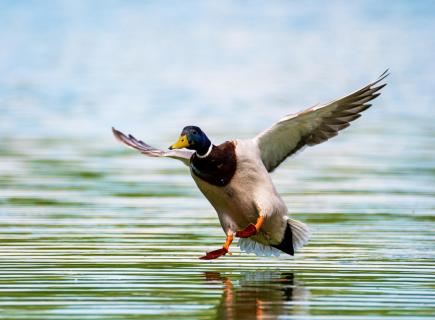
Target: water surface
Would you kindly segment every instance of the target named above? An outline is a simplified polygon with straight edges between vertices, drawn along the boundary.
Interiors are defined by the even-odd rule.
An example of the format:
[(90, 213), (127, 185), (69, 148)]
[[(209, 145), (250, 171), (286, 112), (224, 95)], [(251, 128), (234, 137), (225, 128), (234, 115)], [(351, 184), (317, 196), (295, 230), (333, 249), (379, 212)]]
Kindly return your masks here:
[[(1, 204), (2, 218), (0, 222), (0, 317), (7, 319), (68, 319), (101, 318), (117, 319), (168, 316), (180, 318), (255, 318), (300, 317), (344, 319), (397, 318), (421, 318), (434, 316), (434, 209), (433, 170), (425, 157), (433, 157), (433, 153), (420, 154), (421, 159), (416, 162), (417, 150), (403, 155), (400, 162), (388, 156), (362, 155), (359, 150), (349, 152), (347, 143), (331, 143), (335, 149), (314, 148), (287, 162), (272, 176), (290, 209), (292, 217), (306, 221), (314, 231), (312, 241), (294, 258), (260, 258), (242, 253), (233, 245), (233, 254), (211, 262), (197, 260), (205, 251), (218, 248), (225, 239), (216, 215), (195, 187), (185, 167), (176, 161), (148, 159), (110, 140), (100, 141), (53, 139), (9, 139), (1, 141)], [(346, 132), (355, 139), (359, 139), (357, 130)], [(430, 144), (434, 137), (425, 137)], [(371, 147), (382, 147), (382, 142)]]

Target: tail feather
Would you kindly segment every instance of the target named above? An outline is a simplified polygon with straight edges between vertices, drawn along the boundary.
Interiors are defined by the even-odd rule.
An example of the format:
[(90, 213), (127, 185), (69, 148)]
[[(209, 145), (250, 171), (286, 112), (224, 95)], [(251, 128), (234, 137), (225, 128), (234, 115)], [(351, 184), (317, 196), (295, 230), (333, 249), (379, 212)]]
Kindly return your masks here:
[(294, 252), (299, 249), (308, 242), (310, 237), (311, 233), (307, 225), (299, 221), (292, 219), (287, 219), (287, 227), (282, 242), (278, 245), (269, 246), (255, 241), (249, 238), (241, 238), (238, 243), (238, 245), (242, 251), (249, 253), (254, 253), (258, 256), (279, 256), (282, 251), (290, 255), (294, 255)]
[(304, 246), (308, 241), (311, 235), (311, 233), (309, 227), (304, 223), (297, 220), (292, 219), (288, 219), (287, 224), (288, 222), (288, 224), (292, 230), (292, 243), (294, 251), (296, 251)]

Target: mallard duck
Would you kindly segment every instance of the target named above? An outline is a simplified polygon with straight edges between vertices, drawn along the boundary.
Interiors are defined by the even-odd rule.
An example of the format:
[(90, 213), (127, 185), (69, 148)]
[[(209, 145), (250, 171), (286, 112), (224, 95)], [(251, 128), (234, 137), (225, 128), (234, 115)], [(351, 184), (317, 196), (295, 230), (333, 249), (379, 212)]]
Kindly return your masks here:
[(221, 248), (207, 253), (199, 259), (211, 260), (226, 255), (234, 237), (238, 237), (241, 251), (254, 253), (261, 256), (279, 255), (283, 252), (291, 256), (308, 241), (310, 234), (308, 226), (302, 222), (289, 218), (287, 206), (278, 193), (269, 174), (273, 171), (286, 159), (305, 147), (319, 144), (337, 135), (339, 131), (349, 126), (350, 122), (360, 117), (360, 113), (372, 106), (368, 102), (379, 96), (379, 92), (386, 84), (379, 83), (389, 75), (386, 70), (377, 80), (358, 90), (344, 97), (319, 106), (312, 107), (298, 113), (286, 116), (252, 139), (230, 140), (215, 146), (199, 126), (187, 126), (183, 128), (177, 142), (171, 145), (168, 150), (156, 149), (130, 135), (126, 135), (112, 127), (113, 133), (118, 140), (148, 156), (173, 158), (181, 161), (190, 168), (190, 173), (198, 187), (217, 212), (222, 227), (226, 235), (226, 240)]

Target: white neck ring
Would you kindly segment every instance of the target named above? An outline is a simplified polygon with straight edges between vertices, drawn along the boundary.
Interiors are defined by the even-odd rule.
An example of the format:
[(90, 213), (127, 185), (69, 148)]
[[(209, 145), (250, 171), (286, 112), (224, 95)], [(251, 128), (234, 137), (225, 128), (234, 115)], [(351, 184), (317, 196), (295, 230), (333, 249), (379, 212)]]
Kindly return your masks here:
[(202, 155), (198, 154), (198, 152), (196, 152), (196, 155), (200, 158), (205, 158), (210, 155), (211, 152), (213, 147), (213, 144), (210, 144), (208, 151), (207, 150), (206, 154)]

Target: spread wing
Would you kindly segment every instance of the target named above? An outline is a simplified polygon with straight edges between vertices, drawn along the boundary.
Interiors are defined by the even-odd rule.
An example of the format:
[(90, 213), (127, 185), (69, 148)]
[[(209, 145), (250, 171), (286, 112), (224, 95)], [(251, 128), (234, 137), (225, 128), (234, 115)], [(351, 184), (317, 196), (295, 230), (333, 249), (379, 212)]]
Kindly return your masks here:
[(162, 150), (154, 148), (140, 140), (138, 140), (130, 134), (127, 136), (121, 132), (112, 127), (112, 131), (115, 137), (120, 141), (125, 144), (129, 147), (133, 148), (148, 156), (153, 157), (164, 157), (173, 158), (181, 161), (188, 166), (191, 157), (194, 151), (176, 149), (174, 150)]
[(254, 138), (260, 150), (263, 163), (270, 173), (282, 162), (287, 158), (306, 146), (312, 146), (323, 142), (337, 135), (339, 131), (349, 126), (350, 122), (360, 117), (360, 113), (367, 109), (372, 105), (367, 103), (374, 99), (381, 94), (377, 92), (382, 89), (387, 83), (381, 84), (379, 83), (389, 75), (387, 69), (377, 80), (362, 88), (346, 96), (323, 105), (310, 108), (298, 113), (286, 116), (280, 120), (271, 127)]

